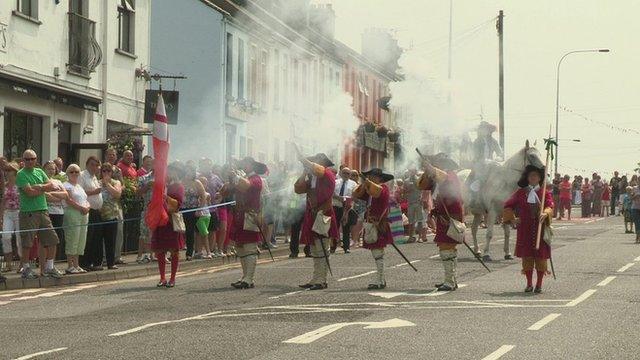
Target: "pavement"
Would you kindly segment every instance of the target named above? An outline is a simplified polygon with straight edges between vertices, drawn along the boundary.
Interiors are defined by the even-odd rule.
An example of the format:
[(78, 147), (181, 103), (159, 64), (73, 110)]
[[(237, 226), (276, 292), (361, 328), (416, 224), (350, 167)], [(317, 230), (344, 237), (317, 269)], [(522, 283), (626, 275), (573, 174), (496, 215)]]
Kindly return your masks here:
[[(634, 235), (624, 234), (622, 217), (557, 222), (553, 251), (557, 280), (546, 277), (542, 295), (525, 294), (519, 260), (496, 260), (488, 264), (492, 271), (487, 273), (466, 249), (459, 249), (458, 291), (448, 293), (435, 293), (432, 285), (442, 279), (442, 266), (433, 242), (400, 246), (419, 271), (415, 272), (389, 247), (385, 257), (388, 288), (376, 291), (365, 290), (373, 275), (374, 265), (370, 252), (360, 249), (331, 257), (333, 276), (326, 291), (303, 291), (296, 286), (308, 281), (311, 275), (311, 260), (303, 258), (291, 259), (279, 254), (274, 263), (263, 256), (258, 266), (255, 289), (234, 290), (228, 285), (241, 276), (236, 264), (181, 271), (175, 289), (156, 288), (157, 276), (47, 288), (25, 289), (0, 292), (0, 313), (4, 326), (0, 359), (145, 359), (168, 358), (195, 359), (519, 359), (640, 359), (639, 323), (640, 313), (640, 245), (634, 244)], [(503, 259), (501, 237), (495, 237), (490, 252), (494, 259)]]

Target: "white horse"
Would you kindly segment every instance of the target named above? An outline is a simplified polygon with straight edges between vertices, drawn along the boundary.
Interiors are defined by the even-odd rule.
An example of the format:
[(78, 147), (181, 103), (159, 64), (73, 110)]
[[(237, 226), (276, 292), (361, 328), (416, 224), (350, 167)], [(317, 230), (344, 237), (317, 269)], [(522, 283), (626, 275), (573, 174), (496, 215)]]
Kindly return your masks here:
[[(501, 165), (497, 163), (488, 163), (484, 179), (480, 179), (483, 184), (480, 194), (476, 197), (476, 201), (471, 202), (471, 195), (466, 188), (463, 196), (466, 204), (470, 204), (469, 211), (474, 215), (471, 229), (474, 242), (474, 251), (480, 254), (478, 243), (477, 232), (484, 215), (487, 214), (486, 221), (487, 229), (483, 260), (491, 262), (490, 249), (490, 244), (493, 237), (493, 229), (497, 218), (502, 212), (504, 203), (514, 191), (518, 189), (517, 183), (522, 173), (527, 165), (533, 165), (537, 167), (544, 167), (540, 152), (534, 147), (530, 147), (528, 139), (524, 147)], [(505, 239), (503, 248), (506, 259), (511, 259), (510, 246), (510, 225), (503, 225)], [(470, 174), (470, 170), (462, 170), (457, 175), (463, 183)]]

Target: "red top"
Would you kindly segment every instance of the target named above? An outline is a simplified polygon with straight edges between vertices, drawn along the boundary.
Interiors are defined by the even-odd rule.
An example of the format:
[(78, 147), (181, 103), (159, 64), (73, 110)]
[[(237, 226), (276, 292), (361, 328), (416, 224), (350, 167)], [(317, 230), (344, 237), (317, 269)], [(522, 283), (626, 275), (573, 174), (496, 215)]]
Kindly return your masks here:
[(141, 177), (148, 174), (148, 171), (143, 167), (141, 167), (141, 168), (137, 170), (137, 176), (140, 177)]
[(609, 201), (611, 200), (611, 196), (610, 187), (607, 185), (609, 184), (605, 184), (603, 193), (602, 198), (603, 201)]
[(121, 170), (122, 174), (122, 176), (127, 178), (136, 179), (138, 175), (137, 176), (137, 172), (135, 168), (129, 164), (127, 164), (122, 161), (119, 161), (117, 165), (120, 170)]
[[(504, 208), (510, 208), (516, 213), (521, 222), (517, 225), (517, 237), (515, 255), (520, 258), (527, 257), (533, 257), (543, 259), (549, 259), (551, 252), (551, 248), (543, 239), (544, 232), (541, 236), (540, 247), (537, 253), (535, 247), (539, 217), (539, 206), (533, 206), (527, 202), (529, 188), (524, 188), (516, 191), (504, 204)], [(545, 208), (553, 208), (554, 204), (551, 192), (547, 191), (545, 198)], [(537, 194), (541, 200), (542, 195), (542, 189), (538, 189)]]
[[(448, 170), (446, 179), (439, 185), (438, 194), (434, 201), (434, 208), (432, 212), (436, 220), (436, 235), (433, 242), (440, 243), (458, 243), (453, 239), (447, 235), (449, 224), (447, 213), (453, 218), (459, 221), (463, 221), (463, 203), (461, 193), (461, 186), (456, 173)], [(432, 180), (425, 190), (435, 191), (436, 184)]]
[[(166, 225), (157, 227), (152, 235), (151, 244), (151, 248), (155, 250), (180, 250), (184, 245), (184, 239), (183, 234), (173, 231), (173, 227), (170, 214), (170, 220)], [(178, 209), (182, 205), (184, 197), (184, 187), (182, 183), (173, 183), (167, 186), (167, 196), (168, 196), (174, 199), (178, 202)], [(166, 211), (166, 201), (164, 205)]]
[(564, 180), (559, 184), (560, 192), (559, 198), (562, 200), (571, 200), (572, 196), (571, 197), (572, 184), (570, 181)]
[[(316, 179), (316, 186), (313, 190), (311, 187), (311, 180), (307, 178), (307, 199), (300, 239), (300, 243), (305, 244), (313, 244), (313, 243), (317, 236), (312, 230), (313, 224), (315, 220), (316, 212), (311, 203), (309, 195), (314, 193), (317, 199), (317, 204), (321, 205), (328, 202), (330, 205), (335, 187), (335, 173), (329, 168), (325, 168), (324, 174)], [(338, 239), (338, 228), (335, 214), (332, 206), (329, 206), (324, 212), (324, 216), (331, 216), (331, 226), (329, 232), (329, 238)]]
[(236, 207), (233, 216), (233, 224), (230, 231), (230, 239), (239, 245), (262, 242), (262, 234), (259, 232), (243, 230), (244, 224), (245, 213), (250, 212), (255, 214), (259, 214), (261, 209), (261, 192), (264, 185), (260, 176), (253, 174), (248, 179), (250, 186), (245, 192), (235, 191)]
[(393, 243), (393, 239), (388, 218), (390, 196), (390, 192), (386, 184), (382, 184), (382, 190), (380, 196), (377, 198), (372, 197), (365, 192), (361, 199), (367, 201), (369, 205), (368, 206), (365, 218), (377, 223), (382, 217), (381, 225), (378, 232), (378, 242), (371, 244), (364, 242), (362, 247), (369, 249), (383, 248), (389, 244)]

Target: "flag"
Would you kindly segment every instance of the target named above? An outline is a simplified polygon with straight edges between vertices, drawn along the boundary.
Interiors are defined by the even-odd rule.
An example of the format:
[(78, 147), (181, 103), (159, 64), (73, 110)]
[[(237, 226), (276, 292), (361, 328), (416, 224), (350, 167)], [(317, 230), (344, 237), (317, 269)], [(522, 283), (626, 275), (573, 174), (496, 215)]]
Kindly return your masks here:
[(161, 92), (157, 100), (156, 112), (154, 116), (153, 135), (154, 165), (154, 182), (152, 195), (145, 217), (145, 222), (153, 232), (157, 227), (167, 225), (169, 218), (164, 203), (164, 197), (166, 182), (166, 175), (168, 163), (169, 144), (168, 122), (165, 109), (164, 101)]

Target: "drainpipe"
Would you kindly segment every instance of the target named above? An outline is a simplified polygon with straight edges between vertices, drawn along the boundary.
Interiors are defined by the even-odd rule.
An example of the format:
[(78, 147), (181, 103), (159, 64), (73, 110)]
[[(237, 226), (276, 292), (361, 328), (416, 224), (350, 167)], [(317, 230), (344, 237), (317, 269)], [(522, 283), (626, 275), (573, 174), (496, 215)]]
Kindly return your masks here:
[(104, 138), (106, 142), (107, 116), (107, 108), (108, 86), (108, 58), (110, 53), (108, 51), (108, 30), (109, 8), (110, 1), (102, 1), (102, 49), (104, 54), (102, 64), (102, 122), (101, 127)]

